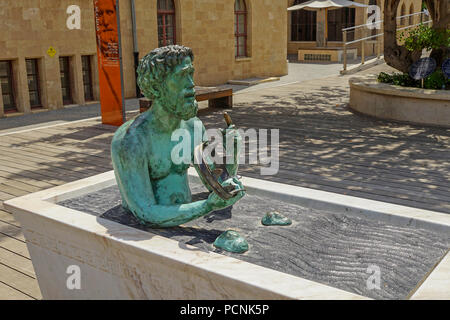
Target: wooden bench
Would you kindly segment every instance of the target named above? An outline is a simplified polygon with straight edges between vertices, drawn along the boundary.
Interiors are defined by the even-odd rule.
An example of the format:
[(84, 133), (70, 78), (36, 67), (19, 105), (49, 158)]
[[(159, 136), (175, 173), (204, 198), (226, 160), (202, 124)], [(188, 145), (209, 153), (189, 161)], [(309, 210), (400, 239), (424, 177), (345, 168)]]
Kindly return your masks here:
[[(232, 108), (233, 101), (232, 97), (233, 95), (233, 91), (231, 87), (205, 87), (195, 86), (195, 97), (197, 101), (204, 101), (208, 100), (208, 107), (217, 108), (217, 107), (224, 108)], [(152, 106), (152, 101), (146, 98), (139, 99), (140, 111), (142, 113), (148, 110)]]

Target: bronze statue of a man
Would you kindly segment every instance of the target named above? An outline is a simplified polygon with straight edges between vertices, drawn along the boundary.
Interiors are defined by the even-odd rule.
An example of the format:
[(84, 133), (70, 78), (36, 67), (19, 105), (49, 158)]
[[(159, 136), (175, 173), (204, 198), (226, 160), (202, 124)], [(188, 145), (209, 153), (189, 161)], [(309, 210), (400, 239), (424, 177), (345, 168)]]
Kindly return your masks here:
[[(122, 198), (122, 205), (143, 223), (155, 227), (170, 227), (182, 224), (207, 214), (213, 211), (231, 206), (245, 195), (241, 184), (235, 176), (237, 172), (230, 172), (231, 178), (221, 182), (223, 186), (237, 191), (231, 199), (224, 200), (212, 191), (207, 200), (192, 202), (187, 173), (190, 164), (172, 160), (172, 150), (178, 142), (171, 139), (174, 131), (180, 129), (185, 130), (191, 135), (192, 156), (195, 148), (194, 129), (195, 123), (201, 122), (196, 116), (198, 106), (195, 99), (193, 57), (192, 49), (176, 45), (155, 49), (141, 60), (138, 70), (138, 84), (143, 94), (153, 102), (152, 107), (140, 116), (123, 124), (114, 135), (111, 147), (113, 167)], [(226, 134), (234, 139), (240, 139), (239, 132), (231, 126)], [(203, 124), (201, 124), (202, 138), (205, 131)]]

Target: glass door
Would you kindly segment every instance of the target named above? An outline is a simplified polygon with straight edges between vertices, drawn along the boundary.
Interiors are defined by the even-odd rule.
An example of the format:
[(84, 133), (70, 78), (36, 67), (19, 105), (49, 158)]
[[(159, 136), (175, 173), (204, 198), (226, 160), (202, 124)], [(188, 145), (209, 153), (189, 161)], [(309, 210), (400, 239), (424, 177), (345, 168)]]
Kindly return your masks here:
[(4, 113), (13, 112), (17, 112), (15, 100), (14, 91), (12, 71), (12, 61), (0, 61), (0, 80), (2, 92), (2, 96), (4, 108)]
[(61, 57), (59, 58), (60, 66), (60, 72), (62, 91), (63, 103), (64, 105), (73, 103), (71, 87), (70, 61), (70, 57)]
[(30, 103), (31, 108), (38, 108), (42, 107), (40, 92), (39, 74), (38, 69), (38, 59), (26, 59), (27, 78), (28, 84)]
[(83, 81), (84, 91), (85, 101), (90, 101), (94, 100), (93, 96), (93, 92), (91, 66), (91, 56), (82, 56), (82, 67)]

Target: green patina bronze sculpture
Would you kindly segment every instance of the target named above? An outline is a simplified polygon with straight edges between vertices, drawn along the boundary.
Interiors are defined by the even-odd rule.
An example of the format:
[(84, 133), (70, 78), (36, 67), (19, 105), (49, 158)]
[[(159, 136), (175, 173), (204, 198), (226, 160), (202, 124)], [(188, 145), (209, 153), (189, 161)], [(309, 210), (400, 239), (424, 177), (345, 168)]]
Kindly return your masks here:
[[(196, 116), (198, 107), (195, 97), (193, 74), (194, 74), (192, 49), (175, 45), (155, 49), (141, 60), (138, 70), (138, 84), (145, 96), (153, 102), (152, 107), (138, 117), (123, 124), (114, 135), (111, 147), (112, 161), (116, 178), (122, 199), (122, 206), (133, 214), (141, 223), (158, 228), (177, 226), (217, 210), (231, 206), (244, 196), (245, 192), (241, 183), (236, 177), (238, 165), (233, 163), (220, 168), (209, 161), (204, 168), (200, 165), (195, 166), (205, 184), (211, 192), (207, 199), (193, 202), (188, 182), (187, 170), (193, 162), (196, 152), (201, 151), (207, 140), (204, 126)], [(192, 158), (189, 162), (181, 162), (173, 160), (173, 149), (180, 142), (172, 140), (172, 135), (177, 130), (183, 130), (189, 133)], [(211, 184), (205, 181), (205, 172), (215, 173), (216, 182), (226, 194), (218, 194)], [(239, 142), (240, 136), (234, 125), (230, 124), (224, 133), (225, 137)], [(201, 140), (196, 142), (194, 130), (196, 126), (201, 128)], [(234, 154), (238, 154), (238, 143), (234, 143)]]
[(243, 253), (247, 251), (249, 247), (247, 241), (242, 237), (234, 230), (228, 230), (223, 233), (215, 240), (214, 245), (216, 248), (225, 250), (230, 252), (237, 253)]
[(278, 212), (274, 211), (270, 212), (269, 212), (261, 219), (261, 223), (266, 226), (288, 226), (292, 224), (292, 220), (286, 217), (285, 217)]

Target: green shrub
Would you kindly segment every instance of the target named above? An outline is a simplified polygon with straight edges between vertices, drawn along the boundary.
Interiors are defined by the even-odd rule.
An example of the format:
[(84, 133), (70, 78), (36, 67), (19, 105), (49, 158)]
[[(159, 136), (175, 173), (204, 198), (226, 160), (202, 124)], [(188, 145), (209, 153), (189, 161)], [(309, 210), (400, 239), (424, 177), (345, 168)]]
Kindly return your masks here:
[(381, 72), (378, 77), (378, 82), (396, 85), (408, 87), (420, 87), (420, 81), (415, 80), (411, 78), (408, 74), (404, 73), (399, 73), (389, 74), (382, 72)]
[(432, 74), (428, 77), (424, 79), (424, 88), (429, 89), (435, 89), (439, 90), (444, 88), (450, 84), (450, 80), (445, 78), (444, 74), (443, 74), (442, 70), (438, 69)]
[[(412, 79), (408, 74), (404, 73), (399, 73), (389, 74), (381, 72), (377, 79), (378, 82), (396, 85), (407, 87), (417, 87), (421, 88), (421, 81)], [(437, 90), (450, 87), (450, 80), (446, 79), (442, 71), (439, 69), (428, 77), (424, 79), (424, 88), (429, 89), (437, 89)]]
[(413, 29), (408, 32), (404, 32), (404, 31), (399, 34), (399, 40), (404, 42), (404, 46), (410, 51), (420, 50), (425, 49), (429, 50), (436, 49), (443, 47), (450, 47), (450, 29), (443, 31), (439, 31), (423, 24), (420, 24), (418, 27)]

